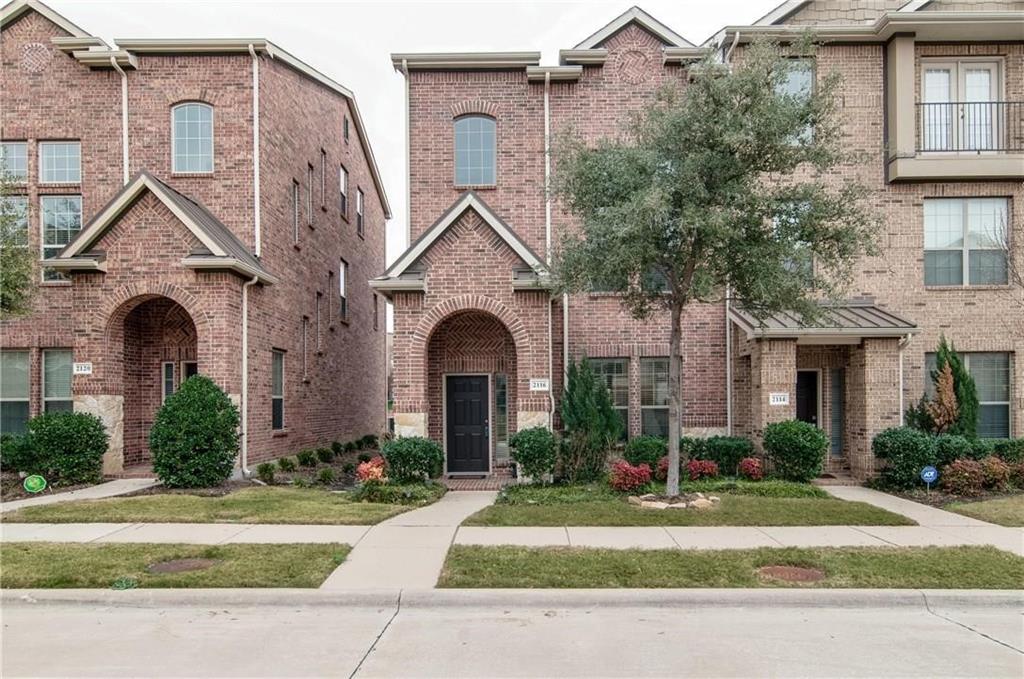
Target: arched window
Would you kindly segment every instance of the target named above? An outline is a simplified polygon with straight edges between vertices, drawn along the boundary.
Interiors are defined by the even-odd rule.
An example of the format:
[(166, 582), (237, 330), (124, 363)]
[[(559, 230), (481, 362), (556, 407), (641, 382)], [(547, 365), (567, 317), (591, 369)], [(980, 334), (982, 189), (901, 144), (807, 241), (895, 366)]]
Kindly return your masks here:
[(213, 107), (203, 103), (191, 102), (175, 106), (172, 111), (172, 140), (173, 152), (172, 171), (183, 173), (213, 173)]
[(455, 184), (461, 186), (494, 185), (496, 181), (496, 124), (493, 118), (481, 115), (468, 115), (456, 119), (454, 124), (455, 140)]

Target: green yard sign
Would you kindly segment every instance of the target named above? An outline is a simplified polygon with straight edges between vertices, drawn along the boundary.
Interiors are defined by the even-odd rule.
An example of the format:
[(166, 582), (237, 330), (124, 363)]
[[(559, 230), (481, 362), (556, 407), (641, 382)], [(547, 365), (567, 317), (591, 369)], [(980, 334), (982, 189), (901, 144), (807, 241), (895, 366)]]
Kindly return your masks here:
[(47, 483), (44, 477), (37, 475), (30, 475), (24, 479), (23, 486), (26, 491), (30, 493), (37, 493), (45, 490)]

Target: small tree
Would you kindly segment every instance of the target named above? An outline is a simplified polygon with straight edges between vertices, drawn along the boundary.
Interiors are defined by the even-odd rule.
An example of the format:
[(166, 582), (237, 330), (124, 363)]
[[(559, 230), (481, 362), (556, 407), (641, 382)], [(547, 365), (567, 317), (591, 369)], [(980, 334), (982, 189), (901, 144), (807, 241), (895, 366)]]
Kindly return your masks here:
[(13, 190), (14, 184), (9, 175), (0, 168), (0, 319), (23, 315), (31, 311), (32, 296), (36, 288), (34, 277), (36, 253), (29, 247), (27, 221), (28, 202), (17, 197)]
[(561, 402), (561, 416), (564, 429), (563, 450), (560, 461), (560, 475), (573, 482), (593, 480), (602, 473), (609, 449), (620, 436), (622, 424), (619, 416), (613, 407), (607, 387), (584, 357), (578, 364), (574, 363), (568, 367), (566, 384)]
[(936, 368), (930, 373), (938, 394), (940, 378), (948, 365), (952, 377), (953, 391), (958, 411), (954, 421), (947, 426), (944, 432), (973, 438), (977, 437), (977, 422), (980, 406), (975, 382), (952, 344), (948, 343), (943, 334), (936, 351)]
[(562, 291), (580, 293), (596, 283), (621, 295), (622, 304), (635, 318), (648, 318), (656, 310), (667, 311), (669, 335), (669, 458), (667, 494), (678, 494), (681, 405), (680, 358), (683, 310), (696, 301), (720, 302), (727, 292), (735, 303), (759, 318), (784, 310), (798, 312), (808, 323), (821, 314), (820, 299), (839, 298), (856, 259), (873, 251), (872, 237), (878, 220), (862, 206), (866, 190), (845, 173), (840, 181), (827, 181), (825, 175), (846, 162), (836, 114), (836, 75), (819, 78), (816, 86), (800, 94), (781, 93), (791, 70), (807, 66), (787, 57), (813, 55), (813, 45), (806, 39), (786, 50), (774, 43), (759, 42), (744, 51), (741, 62), (724, 66), (709, 58), (689, 69), (690, 82), (685, 89), (667, 88), (629, 122), (621, 135), (591, 144), (569, 134), (558, 151), (556, 192), (582, 228), (564, 231), (552, 266)]

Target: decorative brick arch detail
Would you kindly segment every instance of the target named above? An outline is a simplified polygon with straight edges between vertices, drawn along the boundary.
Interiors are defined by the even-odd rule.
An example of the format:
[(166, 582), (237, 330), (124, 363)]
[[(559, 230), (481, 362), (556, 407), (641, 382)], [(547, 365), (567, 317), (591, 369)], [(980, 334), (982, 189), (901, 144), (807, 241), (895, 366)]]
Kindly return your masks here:
[(432, 333), (446, 320), (457, 313), (472, 311), (487, 313), (500, 320), (513, 338), (519, 360), (526, 360), (530, 355), (530, 338), (524, 324), (515, 313), (499, 301), (480, 295), (466, 295), (447, 299), (435, 306), (422, 317), (413, 334), (410, 351), (411, 365), (420, 366), (427, 371), (427, 350)]
[(492, 102), (481, 100), (466, 100), (452, 105), (450, 109), (453, 119), (462, 116), (470, 114), (481, 114), (489, 116), (493, 118), (498, 118), (500, 108), (498, 104)]

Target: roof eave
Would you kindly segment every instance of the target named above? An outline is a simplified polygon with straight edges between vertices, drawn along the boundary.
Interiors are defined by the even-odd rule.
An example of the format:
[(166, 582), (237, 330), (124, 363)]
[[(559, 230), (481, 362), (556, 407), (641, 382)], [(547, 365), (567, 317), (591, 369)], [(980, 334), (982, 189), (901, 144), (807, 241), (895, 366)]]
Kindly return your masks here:
[(608, 54), (608, 50), (603, 48), (595, 48), (593, 49), (564, 49), (559, 51), (559, 60), (562, 65), (603, 65), (607, 59)]
[(203, 255), (191, 255), (181, 259), (181, 264), (187, 268), (199, 270), (228, 270), (239, 274), (245, 277), (256, 277), (262, 284), (269, 285), (278, 283), (280, 279), (263, 269), (254, 267), (234, 257), (223, 257)]
[(391, 53), (391, 59), (394, 69), (399, 70), (405, 68), (411, 70), (517, 70), (539, 65), (541, 56), (540, 52), (466, 52), (462, 53)]
[(68, 258), (60, 257), (41, 259), (40, 263), (47, 268), (65, 272), (93, 272), (106, 273), (108, 269), (105, 258), (89, 257), (72, 257)]
[(583, 67), (579, 65), (573, 66), (531, 66), (526, 68), (527, 78), (529, 82), (543, 82), (548, 79), (553, 82), (560, 81), (575, 81), (579, 79), (582, 74)]
[(122, 68), (138, 69), (138, 58), (132, 53), (122, 50), (76, 50), (71, 53), (74, 58), (81, 63), (92, 68), (112, 68), (115, 63)]

